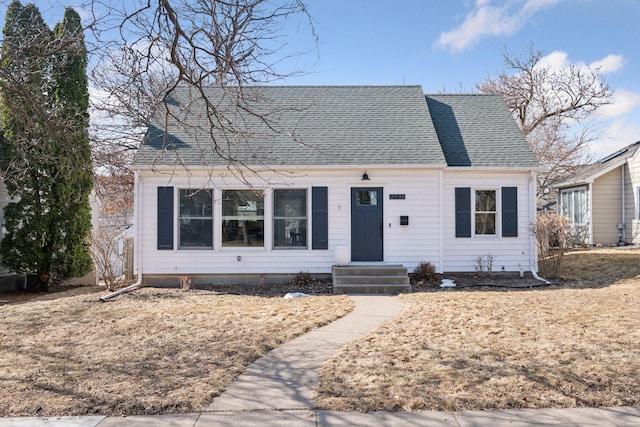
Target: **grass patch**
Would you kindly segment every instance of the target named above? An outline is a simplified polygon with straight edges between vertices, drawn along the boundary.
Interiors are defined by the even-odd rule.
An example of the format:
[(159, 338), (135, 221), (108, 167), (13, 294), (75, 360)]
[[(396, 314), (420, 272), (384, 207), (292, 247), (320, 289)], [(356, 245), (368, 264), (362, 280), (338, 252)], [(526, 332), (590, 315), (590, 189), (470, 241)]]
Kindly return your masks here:
[(223, 295), (213, 292), (145, 288), (118, 297), (107, 303), (96, 302), (105, 290), (94, 287), (85, 287), (3, 306), (0, 315), (0, 416), (39, 416), (101, 414), (110, 415), (200, 412), (238, 376), (247, 365), (273, 348), (305, 332), (336, 319), (353, 309), (347, 296), (321, 296), (291, 299), (245, 295)]
[(604, 249), (590, 250), (586, 250), (576, 250), (566, 253), (563, 262), (562, 274), (568, 286), (592, 287), (597, 286), (606, 286), (620, 281), (626, 279), (636, 278), (640, 273), (640, 249)]
[(575, 251), (566, 256), (567, 276), (573, 277), (570, 285), (533, 290), (473, 291), (446, 291), (401, 295), (406, 309), (399, 318), (383, 325), (372, 333), (347, 345), (321, 368), (321, 382), (316, 402), (320, 407), (333, 410), (478, 410), (487, 409), (640, 405), (640, 331), (637, 326), (640, 315), (640, 253), (636, 250)]

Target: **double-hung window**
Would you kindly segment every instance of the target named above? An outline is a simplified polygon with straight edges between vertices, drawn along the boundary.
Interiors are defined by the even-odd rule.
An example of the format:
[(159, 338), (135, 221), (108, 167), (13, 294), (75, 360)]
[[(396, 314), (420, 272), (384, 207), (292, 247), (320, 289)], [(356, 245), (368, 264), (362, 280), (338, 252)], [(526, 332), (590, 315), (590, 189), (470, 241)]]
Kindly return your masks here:
[(212, 190), (196, 189), (180, 189), (179, 194), (179, 248), (213, 248), (213, 223)]
[(273, 191), (274, 199), (273, 234), (273, 244), (275, 248), (307, 248), (307, 189), (277, 189)]
[(518, 187), (502, 187), (494, 189), (473, 189), (469, 187), (455, 187), (455, 237), (460, 238), (469, 238), (473, 236), (518, 237), (518, 231), (520, 226), (518, 218)]
[(567, 217), (572, 221), (574, 225), (583, 225), (587, 224), (586, 193), (586, 187), (580, 187), (578, 188), (561, 190), (561, 214), (566, 217)]
[(475, 190), (475, 235), (496, 235), (497, 198), (496, 191), (494, 190)]
[(254, 190), (222, 190), (222, 247), (264, 247), (264, 196), (262, 191)]

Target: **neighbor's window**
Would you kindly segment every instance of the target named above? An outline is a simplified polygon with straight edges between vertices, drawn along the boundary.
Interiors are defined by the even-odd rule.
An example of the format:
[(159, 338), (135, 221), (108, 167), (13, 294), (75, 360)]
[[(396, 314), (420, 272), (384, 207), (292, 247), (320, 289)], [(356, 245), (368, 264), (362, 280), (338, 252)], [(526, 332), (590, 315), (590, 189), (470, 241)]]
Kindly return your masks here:
[(494, 190), (475, 190), (475, 235), (495, 235), (496, 233), (497, 195), (496, 197), (497, 192)]
[(586, 194), (586, 187), (580, 187), (580, 188), (561, 190), (561, 214), (566, 217), (567, 217), (576, 225), (583, 225), (587, 223)]
[(179, 238), (179, 248), (213, 248), (213, 228), (212, 191), (200, 189), (179, 189)]
[(262, 191), (252, 190), (223, 190), (222, 195), (222, 245), (232, 247), (249, 247), (264, 246), (264, 197)]
[(303, 248), (307, 246), (307, 189), (284, 189), (282, 190), (274, 190), (274, 216), (273, 220), (274, 236), (274, 247), (301, 247)]

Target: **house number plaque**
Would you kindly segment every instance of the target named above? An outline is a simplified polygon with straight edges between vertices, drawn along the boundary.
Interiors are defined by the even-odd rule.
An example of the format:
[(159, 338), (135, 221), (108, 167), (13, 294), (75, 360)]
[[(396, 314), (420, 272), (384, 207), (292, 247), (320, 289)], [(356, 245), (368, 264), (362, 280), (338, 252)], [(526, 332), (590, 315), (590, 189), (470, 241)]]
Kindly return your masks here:
[(406, 195), (404, 194), (389, 194), (389, 199), (392, 200), (404, 200), (406, 199)]

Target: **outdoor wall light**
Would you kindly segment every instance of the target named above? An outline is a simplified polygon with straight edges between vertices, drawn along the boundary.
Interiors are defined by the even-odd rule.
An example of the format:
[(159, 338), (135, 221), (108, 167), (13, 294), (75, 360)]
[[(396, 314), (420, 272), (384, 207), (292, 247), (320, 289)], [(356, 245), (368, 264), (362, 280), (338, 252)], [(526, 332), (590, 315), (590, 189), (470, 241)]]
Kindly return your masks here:
[(362, 181), (370, 181), (370, 179), (366, 171), (365, 171), (363, 175), (362, 176)]

